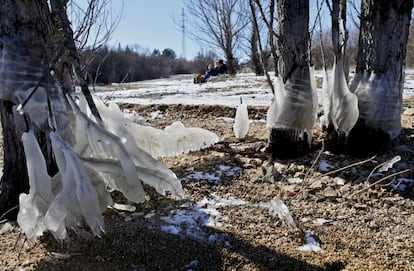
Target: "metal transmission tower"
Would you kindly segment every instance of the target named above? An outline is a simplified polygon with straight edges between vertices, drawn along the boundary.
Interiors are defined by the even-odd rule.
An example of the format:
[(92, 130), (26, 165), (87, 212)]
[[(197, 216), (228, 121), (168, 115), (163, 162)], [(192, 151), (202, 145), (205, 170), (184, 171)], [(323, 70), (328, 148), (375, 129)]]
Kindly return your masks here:
[(185, 37), (185, 15), (184, 8), (182, 8), (181, 19), (181, 23), (182, 39), (182, 58), (186, 59), (186, 54)]

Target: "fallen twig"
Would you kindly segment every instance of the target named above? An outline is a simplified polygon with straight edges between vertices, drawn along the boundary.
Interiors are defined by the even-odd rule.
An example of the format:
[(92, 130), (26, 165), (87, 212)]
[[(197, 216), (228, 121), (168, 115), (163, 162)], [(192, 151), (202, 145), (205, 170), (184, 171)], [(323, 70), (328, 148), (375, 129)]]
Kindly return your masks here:
[(392, 177), (408, 172), (412, 171), (414, 169), (407, 169), (394, 173), (382, 178), (368, 186), (354, 193), (347, 197), (347, 199), (351, 199), (354, 196), (365, 191), (378, 184)]

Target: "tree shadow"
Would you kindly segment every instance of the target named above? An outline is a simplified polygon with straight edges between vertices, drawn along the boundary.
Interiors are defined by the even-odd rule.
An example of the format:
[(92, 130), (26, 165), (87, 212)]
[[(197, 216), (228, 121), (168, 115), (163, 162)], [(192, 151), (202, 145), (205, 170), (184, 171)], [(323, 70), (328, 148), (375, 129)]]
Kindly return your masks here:
[(217, 241), (212, 243), (186, 236), (166, 233), (160, 230), (157, 219), (148, 219), (140, 217), (130, 221), (126, 221), (120, 216), (112, 212), (106, 215), (107, 220), (112, 220), (107, 225), (107, 233), (101, 238), (94, 238), (86, 240), (78, 236), (72, 236), (70, 241), (60, 245), (50, 235), (43, 240), (49, 252), (55, 252), (73, 256), (63, 260), (52, 261), (50, 257), (38, 264), (36, 270), (148, 270), (278, 270), (341, 270), (346, 264), (339, 262), (335, 262), (321, 267), (309, 263), (303, 260), (297, 259), (263, 245), (254, 244), (240, 238), (235, 234), (221, 231), (210, 227), (204, 227), (210, 236), (225, 236), (226, 242)]

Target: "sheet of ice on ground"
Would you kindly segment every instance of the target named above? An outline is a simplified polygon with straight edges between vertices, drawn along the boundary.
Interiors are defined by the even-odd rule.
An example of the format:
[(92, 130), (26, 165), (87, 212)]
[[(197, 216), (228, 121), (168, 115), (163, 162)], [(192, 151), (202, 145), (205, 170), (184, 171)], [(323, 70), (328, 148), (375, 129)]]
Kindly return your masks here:
[(402, 192), (408, 191), (408, 190), (413, 188), (414, 186), (414, 179), (406, 178), (399, 178), (395, 180), (394, 179), (391, 183), (391, 186), (392, 188)]
[(222, 164), (218, 164), (220, 165), (217, 165), (215, 170), (207, 171), (196, 171), (191, 167), (187, 169), (188, 172), (192, 172), (183, 177), (181, 181), (193, 181), (191, 180), (200, 181), (204, 181), (214, 183), (219, 183), (225, 181), (230, 178), (234, 176), (238, 173), (242, 171), (242, 168), (238, 166), (232, 165)]

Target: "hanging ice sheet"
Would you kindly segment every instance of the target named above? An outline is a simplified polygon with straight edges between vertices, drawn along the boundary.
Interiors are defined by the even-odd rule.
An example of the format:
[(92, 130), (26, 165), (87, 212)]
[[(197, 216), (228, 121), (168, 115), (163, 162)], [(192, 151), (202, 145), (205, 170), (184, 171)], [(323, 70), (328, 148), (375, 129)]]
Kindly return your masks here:
[[(116, 122), (112, 121), (107, 123), (109, 130), (116, 131), (118, 136), (114, 135), (90, 120), (85, 114), (81, 112), (70, 96), (69, 99), (70, 103), (77, 118), (78, 122), (77, 126), (79, 130), (77, 142), (81, 142), (82, 146), (76, 146), (77, 151), (82, 151), (81, 153), (90, 170), (94, 170), (101, 175), (109, 187), (120, 191), (132, 201), (137, 202), (144, 202), (144, 193), (141, 185), (140, 180), (156, 188), (158, 193), (165, 194), (166, 190), (183, 197), (183, 192), (181, 184), (174, 173), (157, 160), (136, 145), (134, 139), (125, 127), (122, 122)], [(81, 138), (86, 135), (87, 140)], [(108, 120), (104, 118), (104, 123)], [(102, 169), (106, 166), (106, 170)], [(120, 174), (123, 178), (119, 178)]]
[(306, 131), (310, 135), (312, 134), (312, 130), (316, 117), (317, 98), (314, 80), (313, 73), (309, 68), (306, 68), (301, 71), (298, 69), (295, 70), (287, 82), (284, 84), (282, 78), (278, 77), (275, 78), (275, 95), (267, 113), (267, 126), (270, 128), (276, 128), (293, 129), (297, 131), (300, 136)]
[(392, 139), (398, 136), (401, 130), (401, 116), (402, 104), (403, 82), (404, 75), (400, 68), (393, 66), (389, 66), (385, 74), (380, 75), (373, 73), (360, 73), (356, 74), (352, 82), (350, 89), (357, 95), (359, 103), (360, 118), (364, 121), (367, 126), (380, 129), (389, 134)]
[(331, 77), (329, 77), (326, 71), (325, 73), (323, 85), (324, 103), (324, 115), (322, 119), (323, 125), (328, 126), (328, 124), (332, 124), (335, 128), (348, 134), (355, 125), (358, 119), (359, 114), (358, 105), (358, 99), (356, 95), (349, 90), (344, 71), (343, 65), (343, 61), (338, 61), (333, 68), (333, 73)]
[(46, 229), (44, 221), (44, 217), (54, 197), (52, 193), (51, 179), (47, 172), (46, 163), (43, 155), (32, 130), (26, 133), (23, 133), (22, 138), (27, 165), (30, 189), (29, 190), (29, 194), (22, 193), (19, 197), (19, 204), (20, 206), (17, 218), (18, 223), (28, 239), (32, 240), (39, 236), (41, 236)]

